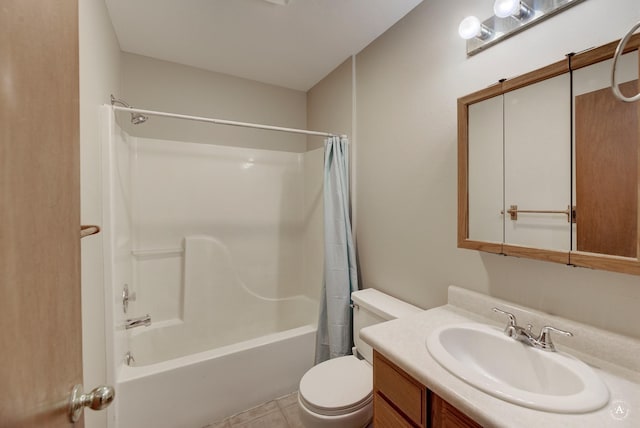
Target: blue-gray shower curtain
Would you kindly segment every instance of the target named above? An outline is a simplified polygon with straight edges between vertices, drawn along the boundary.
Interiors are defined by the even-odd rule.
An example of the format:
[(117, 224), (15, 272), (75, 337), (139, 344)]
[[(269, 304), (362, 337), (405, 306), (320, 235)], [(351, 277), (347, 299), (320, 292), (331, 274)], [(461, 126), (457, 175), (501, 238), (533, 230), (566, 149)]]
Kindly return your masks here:
[(352, 320), (350, 304), (351, 292), (357, 290), (357, 272), (349, 210), (349, 167), (348, 142), (347, 138), (332, 137), (325, 139), (324, 186), (324, 275), (320, 311), (316, 341), (316, 364), (329, 359), (350, 354), (352, 343)]

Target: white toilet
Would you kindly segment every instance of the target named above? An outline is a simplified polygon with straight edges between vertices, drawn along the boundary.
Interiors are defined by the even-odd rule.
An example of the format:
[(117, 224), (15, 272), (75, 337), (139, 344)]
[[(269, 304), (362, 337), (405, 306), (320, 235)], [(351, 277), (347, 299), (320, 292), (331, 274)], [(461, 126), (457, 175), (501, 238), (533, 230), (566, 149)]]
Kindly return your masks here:
[(354, 304), (353, 317), (354, 354), (329, 360), (314, 366), (302, 377), (299, 387), (298, 400), (301, 421), (306, 428), (338, 427), (343, 428), (359, 428), (367, 426), (371, 421), (373, 413), (373, 349), (359, 338), (360, 329), (372, 325), (419, 312), (421, 309), (392, 297), (374, 289), (367, 289), (353, 292), (351, 296)]

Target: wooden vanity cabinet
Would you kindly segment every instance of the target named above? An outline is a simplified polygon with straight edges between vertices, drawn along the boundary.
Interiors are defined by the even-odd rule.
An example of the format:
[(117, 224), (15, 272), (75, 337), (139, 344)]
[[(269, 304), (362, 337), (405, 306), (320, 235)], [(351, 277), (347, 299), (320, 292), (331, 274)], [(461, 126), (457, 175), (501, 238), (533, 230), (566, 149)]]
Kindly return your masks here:
[(426, 414), (427, 392), (426, 388), (395, 365), (374, 350), (374, 428), (397, 427), (427, 427)]
[(478, 424), (414, 379), (379, 353), (374, 350), (374, 428), (467, 428), (482, 428)]
[(482, 426), (471, 419), (456, 408), (429, 390), (429, 417), (430, 423), (429, 427), (436, 428), (482, 428)]

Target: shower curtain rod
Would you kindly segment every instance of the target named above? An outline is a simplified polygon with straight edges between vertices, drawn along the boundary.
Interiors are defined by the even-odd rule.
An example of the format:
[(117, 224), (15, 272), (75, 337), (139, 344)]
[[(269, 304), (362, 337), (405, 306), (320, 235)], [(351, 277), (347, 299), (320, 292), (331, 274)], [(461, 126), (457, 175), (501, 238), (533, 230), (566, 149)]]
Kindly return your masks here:
[(145, 115), (165, 117), (189, 120), (194, 121), (249, 128), (269, 130), (318, 136), (347, 138), (347, 136), (343, 134), (336, 134), (332, 133), (306, 130), (293, 128), (279, 127), (275, 126), (251, 123), (226, 120), (202, 117), (155, 111), (129, 107), (114, 106), (111, 107), (115, 110), (124, 111), (132, 113), (140, 113)]

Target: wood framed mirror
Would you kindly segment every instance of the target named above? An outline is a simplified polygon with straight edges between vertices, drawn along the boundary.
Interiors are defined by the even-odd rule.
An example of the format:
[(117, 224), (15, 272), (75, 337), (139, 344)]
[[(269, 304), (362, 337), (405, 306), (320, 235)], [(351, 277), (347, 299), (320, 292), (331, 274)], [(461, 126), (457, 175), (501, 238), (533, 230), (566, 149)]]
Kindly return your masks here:
[[(609, 86), (612, 60), (618, 41), (574, 55), (568, 55), (566, 59), (468, 95), (458, 99), (458, 247), (586, 267), (640, 275), (640, 212), (639, 208), (640, 158), (640, 103), (625, 103), (615, 99)], [(631, 38), (619, 62), (617, 75), (624, 94), (632, 95), (638, 92), (638, 81), (640, 34)]]

